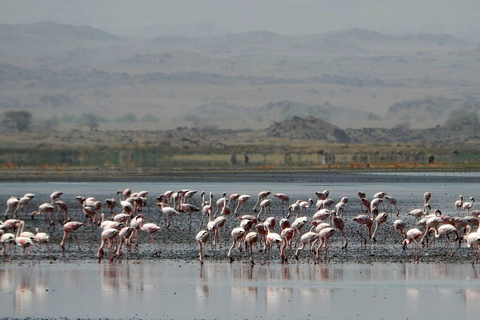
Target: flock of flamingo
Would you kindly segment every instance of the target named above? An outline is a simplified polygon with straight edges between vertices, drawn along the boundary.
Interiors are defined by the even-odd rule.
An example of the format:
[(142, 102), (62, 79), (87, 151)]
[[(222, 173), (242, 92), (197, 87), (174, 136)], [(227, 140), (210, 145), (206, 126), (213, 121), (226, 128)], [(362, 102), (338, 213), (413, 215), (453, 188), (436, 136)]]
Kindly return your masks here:
[[(247, 207), (251, 196), (244, 194), (225, 194), (214, 202), (213, 193), (201, 192), (201, 205), (195, 190), (186, 189), (178, 191), (166, 191), (156, 198), (156, 206), (165, 219), (164, 229), (169, 229), (177, 216), (188, 214), (188, 232), (192, 231), (192, 214), (200, 215), (201, 222), (195, 237), (199, 252), (199, 261), (203, 265), (207, 243), (214, 249), (222, 245), (221, 234), (234, 220), (235, 226), (229, 231), (232, 243), (227, 252), (227, 257), (231, 263), (235, 260), (234, 251), (238, 252), (236, 259), (242, 260), (244, 247), (251, 265), (255, 264), (253, 250), (264, 252), (270, 262), (274, 247), (278, 248), (279, 259), (285, 264), (292, 255), (298, 262), (302, 249), (309, 248), (308, 260), (316, 264), (322, 260), (321, 256), (328, 260), (329, 239), (337, 233), (343, 238), (342, 249), (347, 249), (348, 239), (345, 230), (345, 224), (351, 221), (359, 225), (358, 233), (363, 246), (369, 241), (376, 242), (377, 232), (382, 225), (386, 224), (390, 215), (395, 215), (397, 219), (393, 221), (393, 231), (401, 236), (399, 244), (405, 250), (409, 244), (414, 243), (414, 261), (418, 261), (419, 243), (427, 247), (434, 245), (436, 239), (444, 237), (446, 246), (450, 245), (450, 235), (454, 235), (459, 247), (465, 240), (467, 247), (473, 249), (473, 264), (480, 248), (479, 211), (471, 210), (475, 201), (472, 196), (465, 202), (461, 194), (454, 204), (457, 216), (445, 215), (438, 209), (432, 210), (430, 203), (431, 193), (425, 192), (423, 208), (411, 210), (407, 215), (414, 225), (408, 229), (404, 220), (398, 218), (400, 213), (396, 199), (385, 192), (377, 192), (369, 200), (364, 192), (358, 192), (361, 213), (348, 220), (344, 214), (349, 204), (348, 197), (342, 197), (338, 202), (330, 199), (328, 190), (314, 192), (316, 199), (290, 201), (289, 196), (283, 193), (260, 192), (253, 207)], [(67, 238), (80, 228), (90, 225), (101, 230), (100, 243), (96, 255), (100, 262), (108, 250), (110, 260), (121, 258), (124, 246), (138, 248), (140, 231), (145, 232), (157, 252), (154, 234), (161, 229), (158, 223), (147, 222), (143, 211), (147, 203), (147, 191), (133, 192), (129, 189), (117, 191), (118, 200), (112, 197), (101, 202), (93, 197), (76, 196), (76, 200), (81, 207), (84, 216), (83, 221), (72, 221), (67, 204), (60, 199), (63, 193), (57, 190), (50, 195), (50, 201), (39, 205), (38, 209), (26, 215), (33, 219), (40, 214), (44, 216), (46, 228), (56, 225), (55, 212), (59, 215), (63, 230), (60, 246), (64, 253)], [(30, 248), (36, 244), (48, 246), (50, 235), (35, 228), (35, 232), (24, 231), (26, 221), (18, 218), (19, 212), (24, 212), (35, 195), (28, 193), (21, 197), (10, 197), (6, 202), (5, 220), (0, 222), (0, 241), (5, 259), (11, 256), (13, 244), (23, 249), (22, 260), (26, 257)], [(272, 209), (276, 205), (277, 214), (272, 216)], [(315, 212), (310, 215), (309, 208), (315, 208)], [(252, 213), (242, 215), (242, 210)]]

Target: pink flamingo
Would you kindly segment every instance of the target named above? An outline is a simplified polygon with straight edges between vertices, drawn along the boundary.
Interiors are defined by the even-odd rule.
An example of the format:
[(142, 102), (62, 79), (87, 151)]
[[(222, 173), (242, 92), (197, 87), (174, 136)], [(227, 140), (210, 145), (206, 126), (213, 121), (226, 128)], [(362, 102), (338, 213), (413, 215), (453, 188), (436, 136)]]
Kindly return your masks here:
[(283, 193), (277, 193), (273, 195), (273, 196), (277, 198), (282, 202), (279, 204), (284, 205), (285, 205), (286, 210), (288, 210), (289, 204), (289, 200), (290, 200), (289, 196)]
[(157, 251), (156, 246), (155, 241), (152, 234), (160, 230), (160, 228), (157, 224), (153, 223), (144, 223), (143, 219), (140, 226), (140, 228), (141, 230), (149, 234), (150, 241), (155, 248), (155, 254), (158, 254), (158, 249)]
[[(404, 230), (406, 226), (405, 222), (402, 220), (398, 219), (394, 221), (393, 225), (395, 230), (399, 230), (398, 231), (401, 235), (404, 240), (405, 238), (405, 234)], [(396, 233), (395, 234), (396, 236)]]
[(21, 259), (19, 263), (20, 266), (22, 259), (26, 258), (30, 247), (34, 245), (34, 244), (33, 240), (29, 237), (21, 236), (17, 236), (15, 239), (15, 244), (23, 249), (23, 254)]
[(335, 231), (335, 229), (331, 227), (327, 227), (320, 230), (319, 235), (320, 242), (317, 248), (317, 259), (318, 257), (319, 252), (323, 246), (324, 250), (325, 248), (325, 253), (326, 257), (324, 258), (327, 258), (328, 250), (328, 240), (334, 235)]
[(371, 238), (375, 243), (376, 241), (375, 236), (378, 229), (381, 225), (387, 221), (388, 217), (388, 213), (386, 212), (382, 212), (378, 214), (375, 219), (375, 223), (376, 225), (371, 237)]
[(117, 250), (116, 253), (117, 256), (120, 257), (123, 255), (122, 251), (122, 247), (125, 242), (127, 243), (127, 247), (131, 246), (130, 245), (130, 240), (132, 235), (134, 231), (134, 228), (132, 227), (128, 227), (124, 226), (126, 227), (121, 228), (118, 235), (119, 237), (119, 245)]
[(270, 191), (261, 191), (258, 195), (258, 199), (256, 203), (253, 208), (253, 211), (256, 212), (257, 212), (256, 208), (260, 203), (260, 202), (268, 197), (271, 193)]
[(35, 233), (36, 241), (41, 245), (45, 245), (47, 249), (47, 252), (51, 253), (50, 252), (48, 245), (49, 241), (49, 236), (47, 233), (43, 232), (39, 232), (39, 227), (35, 228)]
[(237, 204), (234, 211), (235, 215), (238, 216), (238, 211), (246, 201), (248, 201), (250, 197), (250, 195), (243, 194), (245, 195), (240, 195), (237, 199)]
[(265, 199), (260, 202), (260, 210), (257, 215), (257, 219), (259, 219), (259, 217), (263, 210), (264, 214), (264, 219), (265, 219), (267, 212), (271, 212), (270, 205), (271, 207), (272, 201), (271, 199)]
[[(298, 256), (300, 251), (304, 249), (304, 248), (307, 244), (310, 245), (310, 250), (313, 256), (314, 252), (313, 247), (313, 245), (319, 238), (319, 234), (315, 232), (311, 231), (309, 231), (305, 233), (300, 237), (300, 245), (295, 252), (295, 258), (298, 262)], [(317, 262), (315, 257), (315, 255), (313, 259), (315, 265)]]
[(412, 241), (415, 242), (415, 256), (414, 260), (418, 262), (418, 238), (422, 237), (422, 233), (419, 229), (415, 228), (412, 228), (407, 231), (405, 235), (405, 239), (403, 240), (402, 245), (403, 250), (405, 250), (408, 244), (410, 244)]
[(332, 220), (333, 223), (335, 228), (339, 230), (340, 230), (341, 233), (345, 240), (344, 244), (342, 247), (342, 249), (346, 249), (348, 244), (348, 240), (346, 235), (344, 231), (344, 222), (342, 218), (338, 217), (335, 215), (333, 215)]
[(234, 260), (232, 257), (232, 250), (237, 243), (239, 244), (238, 246), (238, 250), (242, 253), (241, 239), (243, 239), (246, 233), (244, 228), (242, 227), (236, 227), (231, 231), (231, 235), (233, 242), (227, 254), (228, 259), (229, 258), (231, 264)]
[[(44, 203), (39, 206), (37, 211), (33, 211), (31, 214), (31, 218), (34, 219), (34, 216), (43, 213), (49, 213), (50, 215), (50, 224), (53, 225), (54, 223), (54, 210), (55, 208), (53, 204), (48, 203)], [(46, 222), (48, 218), (46, 214), (45, 216), (45, 220)]]
[(14, 197), (10, 197), (7, 201), (7, 208), (4, 214), (5, 218), (9, 217), (8, 216), (8, 212), (11, 211), (13, 215), (13, 218), (16, 219), (17, 217), (17, 211), (19, 204), (19, 202), (20, 198)]
[[(64, 244), (66, 238), (69, 233), (73, 233), (74, 232), (85, 224), (77, 221), (71, 221), (69, 222), (68, 222), (63, 225), (63, 229), (64, 233), (60, 243), (60, 245), (63, 251), (65, 250)], [(80, 251), (80, 244), (78, 247)]]
[(55, 191), (50, 195), (51, 203), (52, 204), (54, 204), (55, 200), (59, 199), (62, 196), (63, 192), (59, 191)]
[(209, 238), (209, 232), (205, 230), (200, 230), (197, 234), (195, 238), (196, 241), (199, 246), (199, 259), (201, 264), (205, 263), (204, 262), (203, 260), (204, 254), (204, 249), (205, 245)]
[(283, 262), (285, 258), (284, 254), (281, 249), (282, 241), (283, 241), (281, 237), (278, 233), (273, 232), (273, 230), (275, 223), (275, 219), (272, 217), (270, 217), (265, 220), (264, 226), (267, 232), (266, 238), (265, 240), (266, 244), (266, 248), (268, 248), (270, 252), (269, 255), (269, 259), (270, 261), (272, 250), (271, 245), (276, 244), (279, 250), (279, 255)]
[[(113, 250), (113, 242), (119, 232), (119, 230), (112, 228), (107, 228), (102, 231), (101, 236), (101, 243), (99, 248), (97, 251), (97, 257), (100, 263), (102, 257), (104, 253), (103, 249), (106, 243), (108, 242), (108, 246), (109, 250)], [(109, 260), (113, 260), (113, 256)]]
[(117, 203), (116, 199), (112, 198), (104, 199), (105, 205), (110, 211), (111, 218), (112, 220), (115, 214), (114, 211), (116, 207)]
[(248, 233), (247, 233), (244, 241), (247, 248), (249, 252), (249, 257), (251, 265), (255, 265), (255, 263), (253, 257), (253, 245), (257, 243), (258, 239), (258, 235), (256, 232), (252, 231)]
[(67, 204), (63, 201), (62, 200), (58, 200), (54, 202), (59, 210), (59, 213), (63, 212), (64, 220), (63, 218), (63, 223), (70, 221), (70, 217), (68, 213), (68, 208)]
[[(369, 215), (358, 215), (352, 219), (353, 221), (357, 222), (360, 226), (363, 225), (367, 228), (368, 232), (368, 237), (371, 238), (372, 233), (371, 229), (373, 224), (373, 221)], [(367, 241), (365, 237), (362, 234), (360, 230), (357, 232), (364, 241), (365, 246), (367, 242)]]

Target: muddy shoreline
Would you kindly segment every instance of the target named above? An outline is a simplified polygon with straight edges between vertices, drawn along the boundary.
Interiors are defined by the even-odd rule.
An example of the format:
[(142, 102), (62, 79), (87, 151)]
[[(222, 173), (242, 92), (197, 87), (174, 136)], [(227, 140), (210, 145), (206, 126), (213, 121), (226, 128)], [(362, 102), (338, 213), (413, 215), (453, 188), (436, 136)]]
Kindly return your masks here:
[(95, 169), (87, 169), (83, 168), (57, 172), (49, 172), (23, 169), (8, 170), (4, 169), (0, 171), (0, 182), (103, 182), (114, 181), (137, 182), (168, 182), (173, 181), (196, 182), (250, 182), (254, 181), (263, 182), (301, 182), (316, 183), (327, 182), (331, 183), (340, 182), (422, 182), (430, 183), (437, 182), (453, 182), (480, 183), (480, 177), (477, 170), (466, 171), (446, 170), (434, 170), (428, 171), (406, 170), (395, 171), (391, 170), (376, 171), (366, 170), (290, 170), (254, 171), (240, 170), (236, 171), (228, 170), (222, 170), (208, 171), (204, 170), (194, 171), (159, 171), (153, 172), (140, 169), (121, 169), (117, 170)]
[[(318, 185), (325, 183), (397, 182), (401, 183), (458, 182), (476, 183), (480, 181), (477, 174), (449, 175), (425, 173), (411, 173), (329, 172), (264, 172), (260, 173), (244, 172), (190, 172), (188, 173), (167, 173), (157, 177), (110, 177), (109, 181), (140, 182), (144, 181), (185, 182), (227, 182), (231, 181), (240, 182), (275, 182), (284, 183), (301, 182)], [(194, 239), (198, 230), (207, 223), (199, 213), (192, 214), (192, 230), (188, 230), (189, 219), (188, 214), (183, 213), (176, 217), (171, 227), (166, 230), (164, 217), (160, 215), (155, 203), (155, 194), (151, 194), (143, 211), (149, 221), (158, 223), (162, 230), (154, 234), (156, 245), (148, 243), (148, 235), (140, 232), (139, 247), (132, 246), (121, 258), (106, 252), (100, 262), (135, 260), (173, 259), (198, 264), (198, 247)], [(347, 250), (341, 249), (344, 240), (338, 232), (331, 240), (328, 252), (321, 255), (321, 263), (337, 263), (410, 262), (414, 260), (413, 244), (406, 249), (402, 250), (400, 235), (395, 233), (391, 226), (379, 228), (375, 242), (371, 240), (364, 243), (361, 237), (366, 237), (366, 229), (361, 229), (350, 219), (358, 213), (357, 199), (352, 199), (351, 208), (345, 218), (346, 223), (345, 231), (349, 240)], [(45, 247), (33, 246), (27, 258), (31, 263), (39, 260), (53, 262), (73, 262), (81, 260), (97, 260), (96, 255), (100, 240), (101, 231), (99, 227), (88, 223), (76, 233), (72, 239), (67, 240), (66, 250), (62, 251), (59, 244), (63, 234), (60, 218), (56, 211), (55, 216), (56, 222), (52, 225), (40, 215), (34, 221), (29, 217), (32, 209), (25, 212), (19, 212), (19, 218), (25, 220), (27, 230), (32, 231), (37, 227), (41, 230), (50, 234), (49, 253)], [(428, 249), (420, 246), (419, 261), (433, 263), (472, 263), (472, 250), (466, 247), (464, 240), (459, 248), (458, 242), (454, 242), (452, 235), (450, 244), (446, 247), (444, 241)], [(205, 261), (228, 261), (227, 252), (231, 244), (230, 231), (240, 222), (233, 216), (228, 216), (228, 227), (221, 230), (221, 246), (214, 247), (209, 243), (207, 247)], [(254, 250), (255, 261), (260, 264), (271, 263), (282, 263), (275, 247), (271, 259), (263, 250)], [(64, 198), (70, 207), (69, 213), (73, 220), (84, 221), (84, 215), (75, 198)], [(302, 251), (298, 262), (294, 258), (294, 248), (288, 252), (290, 263), (304, 263), (313, 262), (307, 250)], [(5, 263), (21, 261), (21, 248), (14, 248), (11, 255), (5, 258)], [(277, 207), (273, 207), (271, 215), (280, 220), (285, 214)], [(234, 256), (242, 263), (248, 263), (248, 258), (245, 252), (240, 256), (236, 250)], [(29, 179), (18, 180), (13, 181), (26, 183), (58, 180)], [(106, 181), (100, 177), (93, 179), (88, 175), (77, 181)], [(406, 206), (405, 202), (400, 218), (406, 219)], [(0, 200), (5, 203), (9, 196), (6, 192)], [(389, 225), (397, 218), (393, 213), (389, 219)], [(251, 210), (246, 210), (241, 214), (253, 214)], [(309, 217), (314, 213), (316, 209), (311, 209)], [(256, 199), (251, 198), (251, 208)], [(121, 210), (117, 205), (116, 212)], [(41, 200), (37, 200), (37, 207)], [(46, 193), (54, 190), (45, 190)]]

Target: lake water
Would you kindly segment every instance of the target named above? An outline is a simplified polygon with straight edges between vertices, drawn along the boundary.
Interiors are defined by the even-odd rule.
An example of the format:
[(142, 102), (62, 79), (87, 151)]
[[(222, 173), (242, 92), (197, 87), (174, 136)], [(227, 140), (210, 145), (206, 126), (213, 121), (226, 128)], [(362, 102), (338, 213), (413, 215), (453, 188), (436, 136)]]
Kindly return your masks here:
[[(206, 262), (202, 267), (197, 260), (185, 261), (175, 260), (125, 261), (121, 264), (104, 262), (99, 265), (94, 258), (90, 261), (52, 262), (40, 261), (32, 265), (0, 262), (0, 317), (25, 318), (94, 318), (191, 319), (195, 318), (214, 319), (429, 319), (473, 319), (478, 317), (480, 310), (480, 266), (468, 264), (386, 263), (360, 264), (292, 264), (283, 266), (276, 264), (251, 266), (243, 262)], [(378, 182), (374, 173), (370, 182), (351, 181), (338, 183), (334, 181), (302, 182), (281, 181), (277, 182), (191, 182), (125, 183), (121, 182), (69, 183), (46, 182), (26, 183), (0, 183), (0, 197), (2, 201), (13, 195), (20, 196), (27, 192), (36, 193), (35, 206), (49, 201), (48, 195), (57, 189), (64, 192), (62, 199), (73, 199), (78, 195), (94, 196), (99, 198), (114, 197), (117, 191), (128, 187), (135, 191), (149, 190), (152, 198), (167, 190), (194, 189), (214, 192), (217, 199), (223, 192), (248, 194), (252, 195), (251, 206), (255, 202), (257, 193), (263, 190), (288, 193), (292, 199), (314, 197), (314, 192), (329, 189), (331, 198), (338, 199), (345, 195), (352, 200), (350, 206), (358, 211), (357, 191), (365, 191), (370, 196), (377, 191), (386, 191), (397, 199), (402, 215), (414, 208), (422, 207), (424, 191), (432, 192), (432, 204), (448, 214), (456, 213), (452, 204), (460, 195), (478, 197), (478, 183), (463, 182), (464, 175), (475, 182), (480, 176), (476, 173), (443, 173), (448, 179), (430, 183), (422, 182), (422, 173), (415, 173), (412, 182), (397, 182), (394, 174), (391, 181), (383, 179)]]
[(477, 319), (480, 306), (480, 292), (479, 269), (470, 265), (428, 264), (318, 265), (259, 266), (237, 263), (205, 263), (203, 267), (196, 263), (186, 263), (182, 261), (131, 262), (120, 264), (99, 264), (81, 261), (67, 264), (46, 264), (40, 263), (30, 267), (24, 266), (0, 265), (0, 308), (2, 317), (67, 318), (120, 318), (191, 319), (195, 318), (212, 319), (382, 319)]

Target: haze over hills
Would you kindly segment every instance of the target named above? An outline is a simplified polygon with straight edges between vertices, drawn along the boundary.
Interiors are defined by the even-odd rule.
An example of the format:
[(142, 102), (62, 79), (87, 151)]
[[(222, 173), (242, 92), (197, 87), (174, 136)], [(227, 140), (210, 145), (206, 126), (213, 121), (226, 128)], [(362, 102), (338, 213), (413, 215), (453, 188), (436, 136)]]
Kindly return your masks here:
[(452, 35), (424, 33), (392, 35), (356, 28), (316, 34), (282, 35), (266, 31), (226, 34), (219, 31), (213, 36), (203, 36), (201, 31), (197, 37), (167, 36), (144, 39), (114, 35), (97, 28), (43, 22), (31, 24), (0, 25), (0, 113), (10, 110), (29, 110), (37, 122), (52, 119), (57, 129), (79, 127), (82, 114), (91, 113), (98, 117), (100, 130), (171, 129), (181, 126), (214, 127), (222, 129), (265, 128), (272, 124), (295, 116), (320, 118), (342, 129), (351, 128), (408, 126), (412, 128), (432, 127), (444, 123), (452, 111), (462, 112), (466, 105), (477, 111), (480, 84), (479, 47)]

